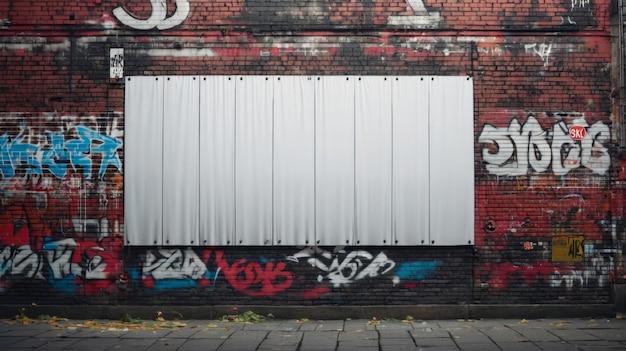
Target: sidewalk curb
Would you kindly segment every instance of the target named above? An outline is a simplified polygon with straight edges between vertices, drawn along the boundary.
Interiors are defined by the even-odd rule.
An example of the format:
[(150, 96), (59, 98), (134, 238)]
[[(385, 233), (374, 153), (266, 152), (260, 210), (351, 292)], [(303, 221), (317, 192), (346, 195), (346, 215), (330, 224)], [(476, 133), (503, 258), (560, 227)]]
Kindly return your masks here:
[(491, 305), (466, 304), (462, 305), (394, 305), (372, 306), (333, 306), (329, 305), (311, 306), (278, 306), (256, 305), (220, 306), (159, 306), (123, 305), (0, 305), (0, 318), (12, 318), (22, 311), (27, 316), (33, 319), (43, 315), (77, 319), (101, 319), (118, 320), (125, 316), (144, 319), (154, 319), (160, 313), (165, 318), (171, 320), (218, 319), (225, 315), (233, 314), (233, 307), (237, 307), (239, 312), (252, 311), (261, 315), (271, 314), (278, 319), (291, 319), (332, 320), (384, 318), (403, 319), (408, 316), (423, 320), (446, 319), (503, 319), (578, 318), (616, 317), (615, 306), (611, 304), (576, 304), (566, 305), (544, 304), (527, 304), (521, 305), (497, 304)]

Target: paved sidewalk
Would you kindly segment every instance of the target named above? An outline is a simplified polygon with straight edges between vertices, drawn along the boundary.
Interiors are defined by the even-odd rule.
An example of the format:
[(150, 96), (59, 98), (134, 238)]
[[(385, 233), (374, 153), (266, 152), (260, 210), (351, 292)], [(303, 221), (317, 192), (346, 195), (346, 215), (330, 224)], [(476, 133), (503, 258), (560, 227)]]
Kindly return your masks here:
[(85, 321), (68, 320), (28, 323), (4, 320), (0, 322), (0, 350), (8, 351), (29, 349), (42, 350), (86, 350), (90, 351), (107, 350), (160, 350), (239, 351), (255, 350), (262, 351), (296, 351), (355, 350), (359, 351), (390, 350), (394, 351), (415, 350), (569, 350), (626, 350), (626, 320), (612, 319), (576, 319), (502, 320), (446, 320), (402, 321), (334, 320), (323, 321), (293, 320), (263, 322), (256, 324), (242, 324), (201, 320), (130, 323), (105, 320)]

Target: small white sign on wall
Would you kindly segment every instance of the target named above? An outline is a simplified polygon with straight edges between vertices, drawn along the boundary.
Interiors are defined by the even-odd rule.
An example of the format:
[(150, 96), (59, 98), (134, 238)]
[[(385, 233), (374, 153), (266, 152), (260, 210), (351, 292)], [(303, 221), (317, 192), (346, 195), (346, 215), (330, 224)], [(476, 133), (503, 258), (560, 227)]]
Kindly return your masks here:
[(123, 78), (124, 74), (124, 48), (110, 48), (110, 79), (116, 79)]

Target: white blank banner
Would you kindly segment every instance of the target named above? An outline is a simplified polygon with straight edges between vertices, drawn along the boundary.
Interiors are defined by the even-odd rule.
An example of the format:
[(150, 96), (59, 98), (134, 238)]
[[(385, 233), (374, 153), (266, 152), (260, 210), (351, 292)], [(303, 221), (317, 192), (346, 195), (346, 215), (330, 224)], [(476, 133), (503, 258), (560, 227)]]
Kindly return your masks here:
[(473, 81), (468, 77), (300, 76), (173, 76), (169, 77), (128, 77), (126, 82), (125, 141), (125, 210), (126, 244), (131, 245), (191, 246), (211, 245), (473, 245), (474, 215), (474, 174)]
[(315, 106), (316, 116), (316, 162), (315, 166), (316, 188), (316, 242), (321, 245), (328, 245), (353, 244), (354, 238), (355, 213), (354, 182), (354, 85), (355, 77), (326, 76), (316, 82), (316, 102)]
[(289, 245), (312, 244), (315, 240), (315, 196), (314, 192), (315, 186), (315, 107), (314, 82), (311, 77), (293, 76), (295, 77), (274, 77), (274, 227), (275, 245)]
[(355, 244), (382, 245), (391, 243), (392, 189), (392, 101), (391, 79), (386, 77), (366, 77), (358, 77), (355, 83), (355, 144), (356, 240)]
[(164, 86), (164, 95), (168, 101), (164, 104), (163, 143), (163, 229), (164, 243), (168, 245), (198, 245), (199, 239), (199, 136), (199, 77), (190, 77), (172, 76), (165, 79)]
[(127, 77), (125, 91), (125, 102), (124, 179), (125, 225), (126, 244), (131, 245), (161, 245), (163, 239), (162, 235), (163, 205), (162, 183), (163, 163), (163, 106), (164, 100), (163, 83), (164, 77)]
[(399, 77), (393, 79), (393, 201), (394, 244), (403, 245), (427, 245), (429, 241), (429, 125), (429, 80), (419, 77)]
[(236, 90), (235, 153), (235, 213), (236, 223), (235, 244), (252, 245), (272, 245), (272, 212), (273, 208), (272, 197), (272, 152), (273, 136), (272, 113), (273, 82), (269, 77), (257, 76), (237, 77)]
[(433, 77), (431, 81), (430, 104), (430, 234), (431, 245), (461, 245), (473, 244), (474, 222), (474, 178), (473, 83), (470, 77), (460, 79), (456, 77)]
[(217, 76), (203, 77), (200, 83), (200, 187), (200, 236), (202, 245), (230, 245), (234, 244), (235, 218), (234, 151), (235, 129), (235, 77)]

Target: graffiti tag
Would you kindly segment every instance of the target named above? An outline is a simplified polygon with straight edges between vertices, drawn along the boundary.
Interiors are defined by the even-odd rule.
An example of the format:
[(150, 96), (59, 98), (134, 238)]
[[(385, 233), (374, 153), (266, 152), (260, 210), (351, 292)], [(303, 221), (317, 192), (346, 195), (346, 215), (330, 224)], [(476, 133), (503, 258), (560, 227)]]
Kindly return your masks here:
[(49, 144), (43, 147), (36, 144), (24, 143), (24, 136), (13, 137), (6, 134), (0, 136), (0, 171), (4, 179), (13, 178), (16, 174), (16, 169), (24, 169), (26, 174), (42, 175), (43, 170), (47, 170), (58, 178), (66, 178), (69, 164), (75, 171), (80, 167), (85, 178), (91, 177), (92, 160), (96, 155), (100, 157), (101, 161), (98, 175), (101, 179), (110, 165), (118, 170), (122, 168), (122, 164), (117, 152), (122, 144), (120, 140), (97, 132), (84, 126), (75, 126), (77, 138), (67, 140), (63, 134), (46, 133)]
[(584, 167), (599, 175), (606, 175), (610, 165), (610, 156), (607, 148), (603, 145), (610, 140), (610, 131), (608, 126), (600, 122), (595, 123), (587, 128), (586, 136), (579, 142), (574, 141), (570, 138), (568, 126), (562, 121), (555, 125), (552, 132), (543, 129), (535, 117), (531, 116), (522, 126), (516, 118), (512, 120), (508, 127), (501, 128), (490, 125), (485, 125), (478, 139), (479, 143), (483, 144), (482, 157), (486, 164), (486, 168), (489, 173), (501, 176), (518, 176), (527, 175), (531, 170), (538, 173), (546, 172), (550, 167), (555, 175), (564, 175), (577, 168)]
[(118, 7), (113, 10), (113, 15), (122, 23), (132, 28), (140, 30), (148, 30), (156, 28), (160, 30), (164, 30), (172, 28), (179, 25), (186, 20), (190, 11), (190, 5), (188, 0), (176, 0), (176, 11), (172, 16), (168, 17), (168, 7), (167, 0), (150, 0), (152, 11), (150, 17), (147, 19), (138, 19), (129, 14), (122, 7)]

